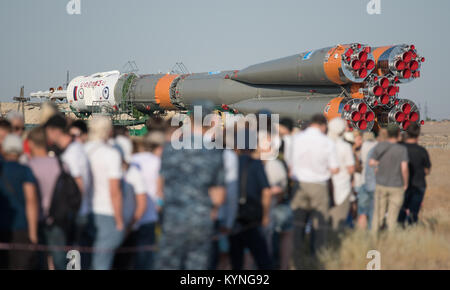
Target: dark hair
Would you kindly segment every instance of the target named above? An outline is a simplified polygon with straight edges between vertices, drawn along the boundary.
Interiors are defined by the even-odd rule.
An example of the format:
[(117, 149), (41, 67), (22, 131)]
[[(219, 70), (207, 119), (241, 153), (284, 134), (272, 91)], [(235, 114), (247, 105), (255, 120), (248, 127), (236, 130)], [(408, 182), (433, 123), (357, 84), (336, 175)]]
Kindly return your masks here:
[(0, 129), (3, 129), (10, 132), (12, 130), (12, 126), (11, 123), (7, 120), (3, 118), (0, 118)]
[(118, 136), (128, 136), (129, 132), (128, 128), (124, 126), (120, 125), (122, 126), (114, 126), (113, 129), (113, 136), (114, 138)]
[(323, 125), (327, 125), (327, 119), (321, 114), (317, 114), (313, 115), (311, 119), (310, 124)]
[(421, 130), (420, 126), (416, 123), (412, 123), (407, 129), (406, 134), (407, 132), (407, 138), (412, 138), (414, 139), (419, 137), (420, 135)]
[(166, 131), (168, 127), (168, 122), (166, 121), (162, 118), (158, 116), (153, 116), (146, 121), (146, 126), (149, 132), (152, 131), (157, 130), (162, 131)]
[(41, 148), (46, 148), (47, 144), (45, 130), (42, 126), (40, 126), (32, 129), (29, 133), (27, 139), (29, 140), (37, 146)]
[(294, 125), (294, 121), (290, 118), (282, 118), (280, 121), (280, 125), (281, 125), (287, 128), (289, 132), (292, 132)]
[(82, 120), (75, 120), (70, 126), (70, 128), (78, 128), (83, 134), (87, 134), (88, 132), (88, 128), (86, 123)]
[(63, 115), (59, 114), (56, 114), (54, 115), (48, 119), (44, 126), (46, 128), (58, 129), (64, 131), (62, 132), (67, 132), (68, 126), (67, 128), (68, 124), (67, 120)]
[(387, 128), (388, 138), (398, 138), (398, 137), (400, 133), (400, 129), (398, 125), (396, 124), (389, 124)]

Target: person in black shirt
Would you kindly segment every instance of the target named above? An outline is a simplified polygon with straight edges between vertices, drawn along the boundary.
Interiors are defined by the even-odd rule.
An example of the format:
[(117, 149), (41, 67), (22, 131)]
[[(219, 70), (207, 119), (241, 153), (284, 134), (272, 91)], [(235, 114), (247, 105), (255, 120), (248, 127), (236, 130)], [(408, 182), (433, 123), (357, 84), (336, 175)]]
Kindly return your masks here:
[(418, 216), (425, 192), (426, 188), (426, 183), (425, 176), (429, 175), (431, 170), (431, 162), (427, 150), (418, 144), (418, 140), (420, 135), (420, 127), (415, 122), (408, 127), (406, 134), (406, 139), (404, 144), (407, 148), (409, 159), (409, 174), (410, 178), (408, 187), (405, 193), (404, 203), (400, 212), (398, 220), (401, 224), (409, 223), (407, 224), (414, 224), (418, 222)]
[(254, 150), (250, 149), (249, 142), (250, 131), (246, 130), (245, 137), (245, 149), (239, 149), (239, 202), (236, 214), (234, 225), (229, 236), (231, 264), (233, 270), (243, 270), (244, 250), (248, 248), (254, 259), (259, 270), (268, 270), (272, 269), (272, 263), (266, 239), (264, 235), (263, 228), (269, 226), (269, 215), (271, 199), (271, 192), (270, 187), (262, 161), (253, 157)]

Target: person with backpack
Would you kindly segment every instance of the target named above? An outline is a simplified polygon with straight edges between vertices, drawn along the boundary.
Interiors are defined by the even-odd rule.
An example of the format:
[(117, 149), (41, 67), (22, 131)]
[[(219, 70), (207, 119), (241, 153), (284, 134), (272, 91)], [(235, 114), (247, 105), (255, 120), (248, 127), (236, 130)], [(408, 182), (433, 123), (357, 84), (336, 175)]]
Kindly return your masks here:
[[(23, 165), (18, 162), (19, 158), (23, 151), (22, 139), (16, 135), (10, 134), (3, 139), (1, 151), (4, 160), (1, 162), (0, 173), (0, 243), (7, 243), (27, 245), (38, 244), (38, 232), (39, 200), (36, 192), (35, 179), (29, 167)], [(31, 251), (17, 250), (11, 250), (9, 251), (0, 251), (0, 269), (21, 270), (32, 270), (35, 266), (35, 252)]]
[(259, 270), (267, 270), (272, 269), (272, 262), (270, 256), (266, 237), (263, 228), (269, 226), (270, 218), (270, 210), (272, 195), (271, 189), (262, 161), (253, 157), (254, 150), (249, 148), (250, 138), (249, 134), (256, 134), (247, 129), (245, 133), (246, 139), (245, 149), (238, 149), (239, 159), (239, 193), (238, 200), (239, 204), (237, 209), (236, 218), (234, 225), (229, 236), (231, 262), (233, 270), (243, 270), (244, 250), (248, 247)]
[(88, 217), (91, 211), (90, 197), (92, 182), (92, 176), (89, 161), (86, 153), (83, 144), (76, 140), (70, 133), (70, 126), (68, 121), (62, 114), (55, 114), (44, 124), (47, 141), (48, 144), (55, 144), (61, 153), (60, 158), (67, 167), (68, 171), (75, 181), (82, 195), (82, 203), (76, 220), (75, 241), (78, 245), (85, 246), (90, 245), (90, 238), (87, 233), (87, 229)]
[[(45, 245), (58, 247), (70, 245), (73, 241), (72, 236), (76, 217), (75, 214), (81, 200), (81, 195), (73, 179), (65, 173), (66, 168), (62, 165), (62, 161), (55, 156), (48, 155), (45, 131), (44, 127), (36, 127), (28, 134), (28, 139), (31, 152), (31, 158), (29, 165), (37, 181), (41, 204), (41, 227), (43, 231)], [(66, 269), (66, 251), (59, 249), (54, 249), (49, 252), (51, 259), (49, 266), (51, 269), (62, 270)], [(70, 208), (70, 193), (75, 191), (75, 199), (80, 200), (75, 202), (75, 208)]]
[(270, 212), (269, 239), (269, 244), (272, 258), (277, 265), (277, 269), (283, 270), (287, 270), (289, 266), (289, 260), (291, 256), (293, 247), (293, 213), (290, 204), (291, 182), (288, 176), (288, 167), (284, 160), (275, 159), (273, 160), (267, 160), (263, 161), (264, 167), (270, 186), (271, 186), (272, 196)]
[(379, 142), (373, 149), (369, 165), (375, 168), (376, 176), (376, 186), (374, 198), (374, 210), (371, 229), (374, 234), (378, 233), (382, 227), (386, 226), (389, 231), (395, 230), (397, 226), (397, 220), (404, 201), (404, 195), (409, 183), (409, 172), (408, 165), (409, 159), (406, 147), (398, 143), (400, 136), (400, 129), (397, 124), (392, 124), (387, 127), (388, 134), (388, 138), (387, 142)]

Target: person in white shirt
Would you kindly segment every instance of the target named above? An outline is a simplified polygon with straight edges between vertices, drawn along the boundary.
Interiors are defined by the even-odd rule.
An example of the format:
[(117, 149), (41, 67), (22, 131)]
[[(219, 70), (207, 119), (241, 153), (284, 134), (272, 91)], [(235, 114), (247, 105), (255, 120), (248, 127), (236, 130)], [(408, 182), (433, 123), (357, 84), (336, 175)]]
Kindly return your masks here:
[[(117, 135), (115, 138), (110, 140), (111, 145), (120, 152), (122, 161), (122, 167), (124, 174), (121, 181), (121, 186), (123, 194), (123, 218), (125, 229), (125, 235), (123, 243), (120, 246), (120, 248), (137, 247), (135, 230), (136, 231), (138, 227), (138, 223), (142, 217), (146, 210), (147, 204), (147, 198), (146, 189), (143, 176), (141, 170), (138, 165), (132, 163), (133, 143), (127, 135)], [(116, 253), (114, 259), (114, 269), (133, 269), (134, 265), (134, 254), (126, 253)]]
[[(139, 167), (144, 178), (147, 205), (146, 210), (139, 222), (136, 237), (136, 246), (141, 247), (152, 246), (156, 243), (155, 234), (155, 228), (158, 221), (158, 211), (161, 205), (159, 202), (159, 198), (157, 195), (157, 186), (163, 148), (165, 141), (165, 134), (160, 131), (152, 131), (145, 136), (143, 142), (143, 147), (138, 148), (138, 152), (133, 155), (132, 160), (132, 165)], [(145, 250), (136, 253), (135, 268), (137, 270), (149, 270), (153, 269), (153, 251)]]
[(292, 138), (293, 134), (294, 124), (293, 120), (289, 118), (284, 118), (280, 120), (279, 129), (279, 134), (282, 141), (282, 148), (280, 148), (280, 153), (284, 154), (283, 155), (283, 159), (286, 163), (286, 164), (290, 165), (291, 158), (290, 154), (292, 153)]
[(347, 142), (343, 140), (342, 136), (346, 128), (346, 124), (344, 120), (340, 118), (335, 118), (329, 122), (328, 129), (328, 135), (333, 141), (336, 148), (339, 167), (339, 173), (332, 176), (334, 207), (330, 209), (329, 214), (331, 222), (332, 228), (334, 231), (341, 232), (344, 228), (346, 219), (350, 209), (350, 199), (352, 191), (351, 177), (355, 170), (355, 160), (351, 145)]
[(132, 160), (133, 148), (133, 144), (129, 138), (125, 136), (120, 135), (115, 138), (113, 147), (117, 148), (121, 154), (122, 162), (122, 167), (124, 174), (122, 181), (123, 203), (123, 219), (125, 227), (130, 231), (138, 226), (138, 222), (140, 221), (147, 209), (147, 190), (140, 166), (138, 164), (134, 164)]
[[(300, 183), (300, 187), (295, 194), (292, 201), (291, 206), (294, 212), (294, 243), (295, 247), (294, 252), (294, 261), (300, 261), (303, 257), (301, 256), (306, 224), (310, 218), (312, 222), (312, 228), (314, 232), (312, 244), (312, 250), (313, 254), (326, 244), (329, 203), (330, 205), (328, 183), (332, 174), (337, 174), (339, 171), (339, 167), (335, 145), (330, 138), (325, 135), (327, 128), (327, 121), (324, 116), (319, 114), (313, 116), (307, 129), (293, 136), (291, 154), (292, 159), (290, 171), (293, 179)], [(295, 265), (298, 269), (301, 265)]]
[[(122, 163), (120, 154), (118, 150), (107, 144), (107, 141), (112, 132), (112, 125), (111, 121), (105, 117), (97, 117), (89, 122), (89, 141), (86, 143), (85, 148), (90, 163), (93, 180), (92, 195), (92, 212), (91, 227), (94, 231), (94, 240), (93, 242), (94, 252), (92, 256), (92, 269), (102, 269), (106, 270), (111, 269), (114, 256), (114, 250), (120, 246), (124, 238), (125, 228), (123, 217), (123, 202), (121, 185), (122, 171)], [(108, 249), (108, 251), (101, 250)]]

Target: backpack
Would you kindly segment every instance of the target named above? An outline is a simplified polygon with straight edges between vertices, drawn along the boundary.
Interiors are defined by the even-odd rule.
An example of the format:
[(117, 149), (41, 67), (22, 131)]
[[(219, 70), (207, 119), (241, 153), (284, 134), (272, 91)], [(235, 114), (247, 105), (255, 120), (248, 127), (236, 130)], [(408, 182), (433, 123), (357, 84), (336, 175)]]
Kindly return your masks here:
[(285, 160), (280, 158), (276, 160), (278, 160), (281, 162), (286, 172), (286, 187), (285, 191), (281, 197), (279, 201), (281, 203), (289, 203), (292, 199), (294, 194), (297, 189), (295, 182), (290, 178), (289, 173), (289, 168)]
[(262, 222), (263, 214), (263, 209), (261, 199), (250, 196), (247, 195), (247, 189), (248, 168), (252, 160), (248, 160), (244, 166), (240, 181), (240, 188), (239, 205), (237, 217), (237, 221), (241, 224), (245, 226), (258, 225)]
[(82, 197), (80, 190), (73, 177), (65, 170), (60, 157), (57, 158), (61, 173), (57, 179), (54, 189), (48, 217), (46, 221), (48, 226), (53, 226), (55, 225), (59, 227), (68, 235), (72, 232), (75, 224), (75, 220), (78, 214), (81, 205)]

